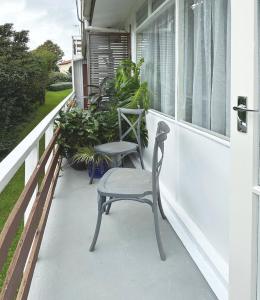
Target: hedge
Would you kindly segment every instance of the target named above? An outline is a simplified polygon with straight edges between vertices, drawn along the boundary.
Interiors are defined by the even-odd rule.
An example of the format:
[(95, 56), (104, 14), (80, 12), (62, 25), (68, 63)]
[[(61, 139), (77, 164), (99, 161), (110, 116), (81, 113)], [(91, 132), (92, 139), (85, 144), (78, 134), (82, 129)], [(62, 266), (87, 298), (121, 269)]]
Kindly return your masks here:
[(50, 72), (49, 76), (48, 77), (48, 86), (49, 86), (56, 83), (65, 82), (71, 82), (72, 78), (71, 79), (71, 74), (67, 74), (59, 72)]
[(53, 84), (48, 87), (48, 90), (53, 91), (59, 91), (72, 88), (72, 83), (70, 82), (61, 82)]

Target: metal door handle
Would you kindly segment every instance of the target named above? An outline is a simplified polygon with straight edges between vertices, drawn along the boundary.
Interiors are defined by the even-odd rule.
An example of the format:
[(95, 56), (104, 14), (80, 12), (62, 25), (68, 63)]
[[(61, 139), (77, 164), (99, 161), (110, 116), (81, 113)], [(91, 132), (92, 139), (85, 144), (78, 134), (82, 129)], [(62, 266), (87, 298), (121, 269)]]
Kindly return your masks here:
[(247, 113), (250, 112), (260, 112), (257, 110), (255, 110), (247, 108), (247, 97), (243, 96), (239, 96), (238, 99), (238, 105), (233, 107), (233, 110), (237, 112), (237, 130), (240, 132), (247, 133), (248, 126), (247, 123)]
[(259, 110), (248, 109), (245, 105), (241, 104), (237, 106), (234, 106), (233, 109), (234, 111), (243, 112), (259, 112)]

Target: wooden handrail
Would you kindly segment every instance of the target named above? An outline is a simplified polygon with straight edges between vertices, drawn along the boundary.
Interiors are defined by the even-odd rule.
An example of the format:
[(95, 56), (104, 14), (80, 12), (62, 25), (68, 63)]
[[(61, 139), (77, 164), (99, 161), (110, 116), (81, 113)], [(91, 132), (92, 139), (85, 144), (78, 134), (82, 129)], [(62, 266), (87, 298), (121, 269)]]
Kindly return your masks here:
[[(23, 217), (25, 211), (29, 203), (43, 170), (44, 170), (51, 154), (53, 153), (51, 161), (48, 165), (48, 169), (43, 179), (40, 189), (37, 195), (27, 221), (20, 238), (9, 268), (7, 274), (0, 296), (0, 300), (7, 300), (14, 299), (16, 296), (20, 299), (26, 299), (29, 291), (33, 273), (36, 263), (40, 246), (48, 215), (60, 168), (59, 156), (59, 146), (55, 147), (59, 132), (58, 128), (50, 143), (46, 149), (36, 168), (30, 178), (17, 202), (12, 211), (0, 235), (0, 270), (7, 259), (7, 255)], [(20, 286), (18, 297), (17, 292)], [(26, 266), (27, 259), (28, 261)]]
[(24, 215), (26, 209), (31, 198), (38, 183), (39, 176), (41, 175), (50, 156), (56, 143), (57, 138), (59, 133), (59, 128), (54, 135), (50, 143), (43, 154), (36, 168), (32, 174), (24, 189), (16, 203), (8, 218), (2, 231), (0, 235), (0, 271), (1, 271), (5, 262), (8, 252), (9, 248), (11, 245), (17, 231)]
[(50, 189), (47, 198), (46, 202), (44, 206), (43, 213), (37, 230), (35, 236), (35, 238), (26, 267), (20, 287), (18, 294), (17, 299), (27, 299), (34, 271), (38, 257), (39, 252), (47, 220), (49, 212), (52, 202), (53, 196), (58, 178), (60, 166), (62, 160), (60, 160), (59, 163), (58, 167), (54, 175)]

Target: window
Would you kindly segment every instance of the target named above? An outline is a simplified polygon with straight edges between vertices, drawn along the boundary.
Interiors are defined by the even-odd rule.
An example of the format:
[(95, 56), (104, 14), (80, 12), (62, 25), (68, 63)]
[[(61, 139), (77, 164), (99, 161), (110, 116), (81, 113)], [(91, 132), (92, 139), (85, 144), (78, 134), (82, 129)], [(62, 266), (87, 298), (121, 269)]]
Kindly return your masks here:
[(166, 1), (164, 0), (152, 0), (152, 11), (154, 11), (164, 2)]
[(184, 14), (182, 24), (184, 34), (183, 43), (183, 60), (183, 95), (181, 95), (180, 114), (183, 120), (223, 135), (229, 136), (230, 128), (230, 28), (230, 12), (228, 0), (185, 0), (184, 5)]
[(145, 20), (148, 16), (148, 0), (146, 0), (143, 4), (138, 10), (136, 13), (136, 22), (137, 26), (138, 26), (145, 21)]
[(165, 7), (160, 13), (152, 16), (147, 22), (148, 23), (142, 31), (137, 34), (137, 54), (138, 58), (143, 57), (144, 59), (144, 65), (142, 71), (142, 79), (148, 82), (148, 86), (151, 94), (151, 100), (152, 108), (167, 114), (174, 116), (175, 112), (175, 29), (174, 19), (175, 17), (175, 8), (172, 1), (169, 6)]

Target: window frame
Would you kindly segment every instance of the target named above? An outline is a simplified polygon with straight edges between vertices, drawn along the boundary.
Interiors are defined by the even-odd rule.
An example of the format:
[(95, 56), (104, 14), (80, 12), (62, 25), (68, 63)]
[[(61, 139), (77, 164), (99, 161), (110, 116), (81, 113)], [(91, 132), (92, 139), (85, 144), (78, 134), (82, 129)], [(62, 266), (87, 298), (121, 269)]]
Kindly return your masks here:
[[(204, 134), (211, 135), (213, 139), (222, 139), (224, 143), (231, 140), (229, 136), (223, 135), (208, 129), (186, 121), (181, 118), (181, 109), (182, 103), (184, 99), (184, 88), (183, 75), (184, 71), (183, 66), (184, 59), (183, 50), (185, 46), (183, 37), (184, 35), (184, 28), (183, 24), (184, 12), (184, 0), (165, 0), (157, 9), (152, 12), (152, 1), (148, 0), (148, 16), (138, 27), (135, 19), (135, 37), (137, 37), (137, 34), (141, 32), (158, 14), (160, 14), (163, 9), (171, 3), (175, 3), (175, 67), (175, 116), (172, 116), (154, 109), (152, 108), (148, 110), (155, 112), (165, 118), (167, 118), (171, 121), (175, 120), (175, 123), (189, 127)], [(135, 12), (143, 5), (144, 1), (140, 2)], [(137, 55), (137, 43), (135, 46), (135, 55)]]
[[(142, 23), (138, 26), (137, 27), (135, 22), (135, 38), (136, 42), (135, 47), (135, 57), (139, 56), (138, 55), (137, 39), (137, 35), (142, 33), (147, 26), (149, 26), (149, 23), (152, 23), (159, 15), (171, 5), (175, 5), (175, 29), (176, 27), (176, 22), (177, 18), (176, 13), (177, 13), (176, 8), (176, 4), (177, 0), (165, 0), (158, 8), (153, 11), (152, 10), (152, 0), (148, 0), (148, 16), (143, 23)], [(175, 80), (175, 89), (174, 100), (175, 98), (174, 105), (174, 116), (171, 115), (152, 108), (155, 111), (169, 117), (169, 118), (178, 120), (176, 118), (177, 111), (176, 113), (177, 104), (176, 106), (177, 88), (177, 82), (176, 78), (177, 74), (177, 65), (176, 52), (177, 48), (176, 41), (176, 36), (177, 32), (175, 30), (175, 72), (174, 76)], [(141, 6), (138, 6), (137, 10), (142, 6), (144, 2), (142, 1), (140, 5)]]

